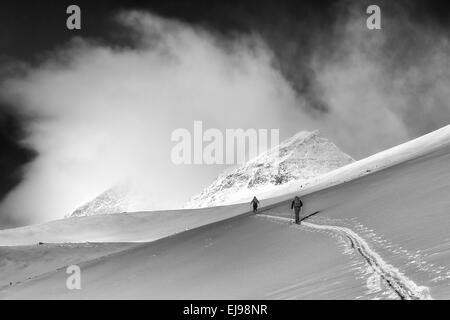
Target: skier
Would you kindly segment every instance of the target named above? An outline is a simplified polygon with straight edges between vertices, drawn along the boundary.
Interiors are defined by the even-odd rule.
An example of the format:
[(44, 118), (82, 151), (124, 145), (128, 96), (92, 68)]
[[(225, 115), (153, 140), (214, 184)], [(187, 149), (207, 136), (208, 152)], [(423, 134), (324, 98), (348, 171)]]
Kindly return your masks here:
[(256, 197), (255, 195), (254, 197), (250, 203), (253, 207), (253, 212), (257, 212), (259, 201)]
[(299, 197), (297, 196), (295, 196), (295, 197), (291, 204), (291, 210), (294, 209), (295, 215), (295, 222), (296, 224), (300, 224), (300, 211), (303, 205), (303, 204)]

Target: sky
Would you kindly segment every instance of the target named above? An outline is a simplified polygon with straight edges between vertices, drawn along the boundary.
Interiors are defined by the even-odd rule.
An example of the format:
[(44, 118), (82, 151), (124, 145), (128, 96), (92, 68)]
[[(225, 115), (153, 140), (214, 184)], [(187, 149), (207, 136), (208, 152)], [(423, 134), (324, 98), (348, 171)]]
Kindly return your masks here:
[[(175, 143), (170, 139), (172, 131), (182, 127), (192, 131), (194, 120), (201, 120), (205, 128), (230, 129), (236, 128), (279, 129), (281, 141), (302, 130), (320, 130), (321, 134), (354, 158), (359, 159), (447, 125), (450, 119), (450, 75), (449, 10), (446, 1), (238, 1), (3, 1), (0, 5), (0, 176), (0, 229), (61, 218), (106, 189), (131, 177), (139, 179), (152, 209), (177, 208), (199, 192), (227, 167), (220, 165), (175, 165), (169, 156)], [(381, 30), (367, 30), (365, 10), (370, 3), (381, 7)], [(66, 8), (74, 3), (81, 7), (81, 30), (68, 30)]]

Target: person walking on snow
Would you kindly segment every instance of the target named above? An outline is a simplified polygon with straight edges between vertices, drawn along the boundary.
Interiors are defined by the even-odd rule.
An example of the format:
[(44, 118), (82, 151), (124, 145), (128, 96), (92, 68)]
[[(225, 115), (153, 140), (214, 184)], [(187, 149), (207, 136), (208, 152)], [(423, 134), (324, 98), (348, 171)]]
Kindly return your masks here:
[(299, 197), (297, 196), (295, 196), (295, 197), (291, 204), (291, 210), (294, 209), (295, 215), (295, 222), (296, 224), (300, 224), (300, 211), (303, 205), (303, 204)]
[(256, 197), (255, 195), (253, 199), (250, 203), (253, 207), (253, 212), (257, 212), (258, 207), (259, 203), (259, 201)]

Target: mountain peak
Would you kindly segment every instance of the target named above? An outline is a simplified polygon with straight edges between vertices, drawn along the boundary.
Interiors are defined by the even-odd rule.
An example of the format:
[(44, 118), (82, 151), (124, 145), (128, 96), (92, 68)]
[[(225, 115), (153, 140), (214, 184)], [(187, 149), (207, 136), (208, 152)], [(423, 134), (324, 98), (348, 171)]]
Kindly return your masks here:
[(242, 202), (255, 195), (260, 196), (285, 184), (298, 182), (298, 186), (305, 181), (348, 164), (354, 161), (351, 157), (341, 151), (332, 143), (319, 135), (319, 130), (311, 131), (302, 131), (287, 139), (275, 147), (250, 160), (233, 171), (221, 174), (211, 185), (195, 196), (186, 204), (185, 208), (197, 208)]
[(141, 186), (134, 182), (126, 180), (106, 190), (96, 197), (78, 208), (73, 212), (64, 216), (66, 217), (93, 216), (91, 215), (110, 214), (128, 212), (132, 212), (149, 210), (155, 206), (154, 199)]

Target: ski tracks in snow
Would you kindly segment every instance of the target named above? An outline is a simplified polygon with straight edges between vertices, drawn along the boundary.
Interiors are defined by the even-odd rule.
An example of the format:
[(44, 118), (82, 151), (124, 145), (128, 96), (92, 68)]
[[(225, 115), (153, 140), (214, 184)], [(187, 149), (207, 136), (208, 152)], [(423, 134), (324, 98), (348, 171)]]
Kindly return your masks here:
[[(301, 226), (318, 231), (328, 231), (340, 235), (348, 240), (350, 248), (359, 254), (365, 261), (374, 274), (378, 275), (399, 298), (405, 300), (428, 300), (432, 299), (429, 288), (424, 286), (419, 286), (410, 279), (395, 267), (388, 263), (376, 252), (371, 248), (365, 239), (349, 228), (337, 226), (318, 224), (302, 221)], [(292, 219), (276, 216), (260, 214), (256, 216), (282, 221), (288, 223), (292, 223)]]

